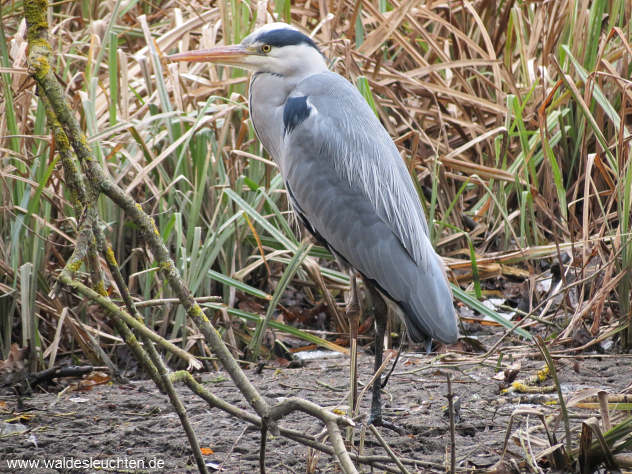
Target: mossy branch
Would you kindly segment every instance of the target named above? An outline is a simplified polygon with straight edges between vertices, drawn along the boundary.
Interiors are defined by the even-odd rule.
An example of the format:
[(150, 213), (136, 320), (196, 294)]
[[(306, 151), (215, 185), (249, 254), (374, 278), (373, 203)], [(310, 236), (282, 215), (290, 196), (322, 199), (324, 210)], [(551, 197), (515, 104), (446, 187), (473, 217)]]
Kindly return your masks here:
[[(179, 418), (184, 429), (200, 472), (204, 474), (208, 471), (196, 437), (187, 415), (186, 410), (178, 396), (168, 374), (168, 370), (153, 344), (147, 336), (141, 335), (150, 360), (144, 361), (146, 366), (152, 370), (151, 374), (157, 386), (166, 392)], [(99, 225), (94, 225), (94, 231), (98, 247), (105, 256), (107, 264), (113, 276), (121, 296), (130, 314), (134, 316), (138, 322), (144, 326), (144, 321), (141, 315), (137, 310), (121, 273), (113, 251), (106, 241), (103, 231)]]
[[(148, 216), (136, 202), (121, 189), (114, 182), (93, 158), (86, 137), (65, 98), (63, 89), (51, 70), (49, 60), (51, 49), (47, 39), (46, 0), (26, 0), (25, 5), (25, 15), (28, 27), (29, 51), (28, 59), (31, 73), (48, 99), (53, 110), (80, 162), (93, 189), (105, 194), (124, 210), (129, 217), (139, 226), (141, 237), (148, 245), (166, 279), (188, 314), (197, 323), (210, 346), (239, 389), (258, 414), (264, 419), (268, 417), (269, 406), (246, 377), (217, 332), (190, 293), (175, 266), (152, 218)], [(88, 200), (96, 200), (96, 196), (88, 196)]]
[(98, 304), (116, 317), (125, 321), (125, 323), (160, 346), (165, 350), (172, 353), (188, 363), (190, 369), (198, 369), (202, 367), (202, 363), (192, 355), (163, 338), (148, 328), (125, 311), (121, 309), (107, 297), (101, 295), (94, 290), (82, 283), (69, 277), (67, 273), (62, 272), (58, 278), (61, 282), (81, 295)]
[[(99, 249), (105, 257), (106, 262), (114, 278), (120, 293), (129, 311), (139, 323), (138, 329), (143, 343), (142, 347), (125, 321), (126, 314), (113, 308), (110, 303), (109, 313), (117, 330), (138, 361), (142, 364), (158, 387), (167, 393), (184, 429), (200, 472), (204, 474), (208, 472), (195, 435), (187, 416), (184, 406), (178, 397), (172, 384), (168, 377), (168, 372), (149, 335), (154, 334), (145, 327), (143, 319), (136, 309), (123, 278), (111, 248), (107, 246), (105, 236), (99, 222), (94, 199), (98, 194), (92, 185), (87, 186), (72, 154), (68, 138), (60, 123), (47, 95), (40, 93), (46, 112), (62, 161), (65, 176), (70, 189), (73, 206), (80, 222), (79, 235), (73, 255), (62, 271), (62, 280), (72, 279), (83, 261), (87, 260), (96, 294), (100, 296), (102, 305), (110, 301), (105, 290), (103, 274), (98, 257)], [(191, 363), (201, 364), (187, 353), (173, 346), (179, 356), (183, 356)], [(39, 29), (38, 38), (42, 39), (43, 32)], [(114, 367), (110, 361), (106, 360), (109, 366)], [(38, 85), (38, 90), (42, 93), (42, 87)]]

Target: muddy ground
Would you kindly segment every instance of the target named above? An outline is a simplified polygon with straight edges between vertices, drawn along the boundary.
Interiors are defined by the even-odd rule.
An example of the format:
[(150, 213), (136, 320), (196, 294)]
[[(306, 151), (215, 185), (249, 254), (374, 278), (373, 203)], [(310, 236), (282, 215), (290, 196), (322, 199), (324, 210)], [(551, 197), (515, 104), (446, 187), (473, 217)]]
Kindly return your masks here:
[[(98, 472), (196, 472), (195, 464), (178, 419), (165, 396), (159, 393), (151, 381), (136, 381), (123, 385), (109, 383), (83, 392), (37, 393), (24, 399), (22, 409), (18, 408), (15, 396), (1, 396), (2, 419), (7, 420), (17, 413), (28, 414), (20, 421), (29, 429), (25, 433), (4, 435), (0, 439), (0, 472), (36, 472), (31, 469), (8, 468), (7, 461), (15, 459), (63, 462), (67, 465), (47, 469), (39, 468), (37, 472), (96, 472), (95, 466), (72, 468), (67, 463), (110, 460), (110, 465)], [(456, 363), (450, 357), (408, 352), (404, 354), (383, 394), (386, 417), (404, 429), (407, 434), (399, 435), (389, 430), (380, 430), (397, 456), (445, 466), (449, 441), (449, 419), (444, 414), (446, 399), (446, 379), (437, 369), (447, 364), (453, 376), (453, 389), (460, 405), (456, 427), (457, 468), (484, 469), (497, 462), (501, 453), (510, 415), (518, 408), (535, 407), (550, 415), (559, 411), (557, 405), (543, 405), (546, 399), (555, 399), (554, 395), (501, 394), (497, 356), (481, 364), (467, 364), (468, 357), (460, 354)], [(258, 472), (259, 433), (240, 420), (233, 419), (217, 409), (211, 409), (184, 387), (178, 387), (209, 464), (227, 473)], [(328, 407), (343, 405), (347, 386), (347, 358), (338, 357), (308, 361), (303, 368), (267, 367), (258, 375), (253, 367), (246, 374), (272, 403), (282, 397), (298, 396)], [(584, 353), (580, 358), (556, 358), (560, 382), (566, 395), (588, 388), (602, 388), (614, 394), (628, 390), (632, 377), (632, 358), (628, 357)], [(266, 461), (268, 472), (307, 472), (308, 448), (279, 437), (268, 440)], [(207, 388), (227, 401), (248, 408), (228, 377), (220, 372), (200, 375)], [(544, 366), (533, 350), (529, 355), (506, 354), (500, 363), (503, 367), (519, 364), (518, 379), (527, 380)], [(516, 441), (510, 443), (508, 456), (521, 460), (530, 448), (535, 454), (545, 448), (539, 443), (546, 438), (541, 431), (535, 431), (522, 448)], [(308, 416), (294, 415), (282, 422), (286, 426), (312, 434), (320, 433), (323, 425)], [(335, 460), (327, 454), (319, 454), (315, 464), (317, 472), (338, 472)], [(360, 360), (361, 382), (368, 382), (371, 373), (372, 356), (362, 353)], [(364, 440), (364, 453), (386, 455), (370, 432)], [(598, 414), (596, 410), (575, 408), (570, 410), (574, 428), (584, 418)], [(513, 428), (536, 426), (538, 419), (517, 418)], [(440, 466), (420, 465), (408, 467), (413, 472), (441, 471)], [(362, 413), (368, 413), (369, 395), (362, 400)], [(558, 440), (563, 440), (562, 424), (557, 429)], [(162, 469), (148, 469), (152, 466), (163, 463)]]

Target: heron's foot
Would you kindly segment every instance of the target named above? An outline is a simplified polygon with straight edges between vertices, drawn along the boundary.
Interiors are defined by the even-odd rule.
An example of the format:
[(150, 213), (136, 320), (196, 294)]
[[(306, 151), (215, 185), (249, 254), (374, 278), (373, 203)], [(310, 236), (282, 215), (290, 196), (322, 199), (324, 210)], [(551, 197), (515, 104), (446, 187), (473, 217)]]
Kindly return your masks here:
[(377, 406), (372, 406), (368, 424), (372, 424), (372, 425), (386, 428), (396, 432), (399, 434), (406, 434), (406, 431), (401, 427), (383, 418), (381, 408), (381, 403)]
[(377, 427), (381, 427), (389, 429), (401, 435), (407, 434), (405, 429), (391, 422), (386, 420), (380, 415), (378, 417), (374, 417), (372, 413), (369, 419), (369, 423)]

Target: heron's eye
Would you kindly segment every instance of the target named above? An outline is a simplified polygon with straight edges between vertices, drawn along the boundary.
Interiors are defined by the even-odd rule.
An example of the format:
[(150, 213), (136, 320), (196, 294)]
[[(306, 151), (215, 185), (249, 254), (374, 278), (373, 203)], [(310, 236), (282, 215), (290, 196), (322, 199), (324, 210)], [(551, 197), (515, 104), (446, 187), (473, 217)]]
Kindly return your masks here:
[(266, 53), (266, 54), (270, 52), (271, 50), (271, 46), (268, 44), (265, 44), (261, 45), (260, 49), (262, 53)]

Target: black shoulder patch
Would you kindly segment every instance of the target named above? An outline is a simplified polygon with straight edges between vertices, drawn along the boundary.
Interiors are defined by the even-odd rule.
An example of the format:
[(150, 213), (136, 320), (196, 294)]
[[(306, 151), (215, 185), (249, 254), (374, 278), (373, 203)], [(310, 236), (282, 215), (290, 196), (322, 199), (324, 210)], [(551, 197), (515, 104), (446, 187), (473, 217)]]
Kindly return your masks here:
[(304, 43), (318, 50), (318, 48), (312, 39), (299, 31), (288, 28), (286, 29), (278, 29), (265, 32), (258, 36), (256, 40), (275, 47), (280, 47), (292, 45), (298, 45)]
[(310, 107), (307, 103), (307, 96), (300, 97), (291, 97), (288, 99), (284, 108), (283, 116), (284, 128), (284, 134), (290, 133), (291, 131), (309, 117), (310, 113)]

